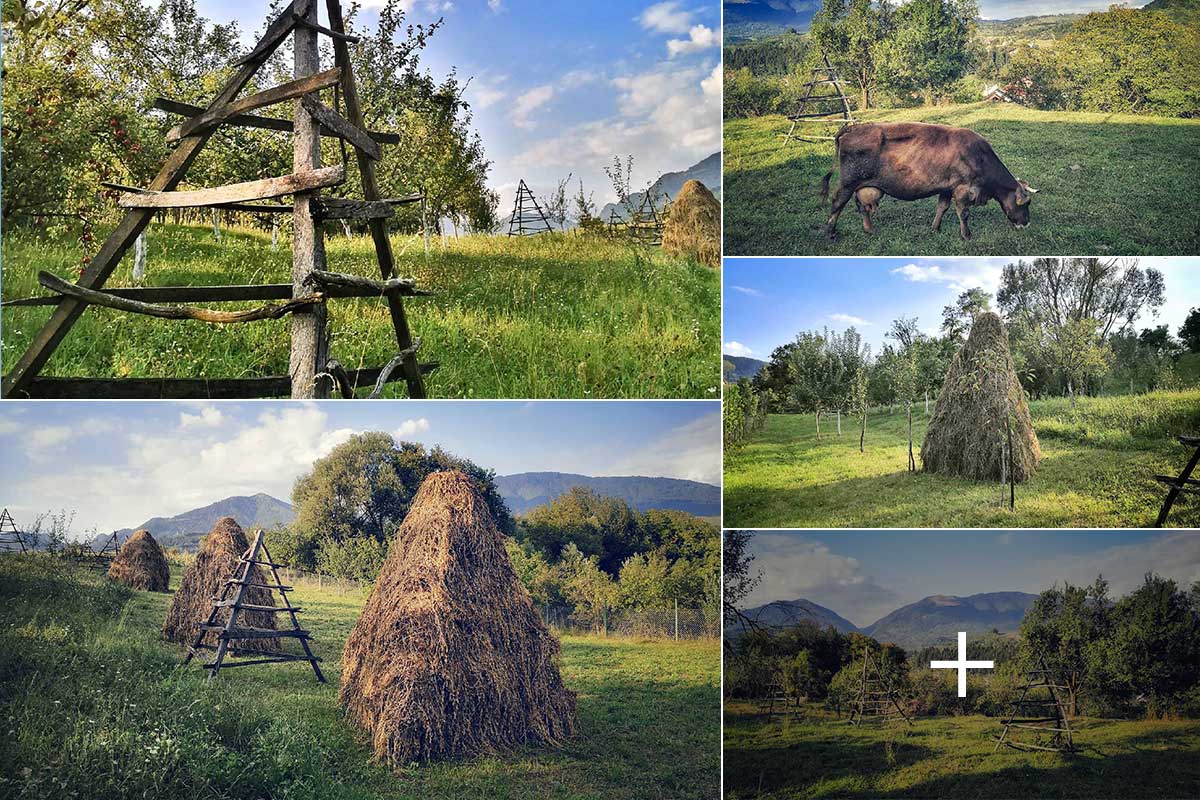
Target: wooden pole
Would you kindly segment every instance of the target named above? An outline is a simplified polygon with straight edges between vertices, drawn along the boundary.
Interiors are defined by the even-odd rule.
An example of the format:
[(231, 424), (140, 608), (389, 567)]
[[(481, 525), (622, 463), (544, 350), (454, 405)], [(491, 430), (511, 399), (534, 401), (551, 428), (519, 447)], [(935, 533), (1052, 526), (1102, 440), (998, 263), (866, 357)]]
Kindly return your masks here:
[[(289, 373), (292, 379), (292, 399), (326, 398), (330, 395), (331, 381), (318, 377), (327, 360), (325, 323), (327, 314), (324, 306), (314, 306), (310, 313), (293, 314), (291, 332), (291, 351)], [(323, 234), (313, 215), (313, 205), (318, 195), (314, 191), (294, 194), (293, 231), (293, 296), (300, 297), (307, 293), (307, 281), (314, 270), (325, 270), (326, 264)], [(298, 173), (321, 168), (320, 125), (298, 98), (294, 103), (294, 139), (293, 170)], [(316, 29), (301, 24), (294, 29), (294, 77), (299, 80), (319, 72), (319, 53)], [(302, 16), (315, 25), (317, 21), (317, 5), (311, 2)]]

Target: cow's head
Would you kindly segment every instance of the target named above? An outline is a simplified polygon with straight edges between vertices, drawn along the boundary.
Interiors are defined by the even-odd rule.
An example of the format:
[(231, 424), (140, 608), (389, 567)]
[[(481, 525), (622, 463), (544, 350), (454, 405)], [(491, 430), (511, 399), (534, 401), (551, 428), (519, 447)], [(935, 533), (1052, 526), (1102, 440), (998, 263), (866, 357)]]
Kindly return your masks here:
[(1002, 201), (1002, 205), (1009, 220), (1017, 229), (1022, 229), (1028, 226), (1030, 217), (1029, 206), (1033, 195), (1040, 191), (1029, 186), (1025, 181), (1017, 179), (1017, 185)]

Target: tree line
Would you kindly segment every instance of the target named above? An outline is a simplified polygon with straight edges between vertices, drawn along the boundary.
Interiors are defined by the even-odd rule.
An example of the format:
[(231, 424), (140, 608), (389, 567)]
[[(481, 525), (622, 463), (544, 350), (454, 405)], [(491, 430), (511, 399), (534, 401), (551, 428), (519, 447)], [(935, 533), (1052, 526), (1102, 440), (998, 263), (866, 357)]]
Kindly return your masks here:
[[(199, 15), (194, 0), (53, 0), (47, 3), (17, 3), (5, 8), (2, 155), (6, 170), (0, 197), (4, 227), (78, 234), (85, 246), (94, 243), (93, 228), (116, 217), (116, 190), (101, 188), (100, 181), (144, 187), (170, 152), (164, 135), (180, 118), (153, 109), (158, 96), (206, 107), (233, 72), (233, 63), (247, 52), (237, 23), (217, 24)], [(430, 39), (442, 34), (443, 23), (409, 24), (401, 0), (386, 0), (373, 26), (360, 22), (357, 7), (346, 8), (348, 32), (362, 39), (349, 50), (368, 129), (400, 133), (401, 145), (386, 145), (376, 171), (385, 197), (425, 191), (430, 223), (445, 218), (487, 231), (495, 226), (497, 197), (485, 184), (490, 166), (464, 96), (466, 85), (454, 71), (437, 80), (420, 62)], [(224, 125), (209, 141), (187, 173), (192, 184), (213, 186), (291, 173), (292, 145), (287, 133)], [(291, 39), (279, 48), (245, 90), (253, 93), (292, 79)], [(420, 209), (400, 206), (392, 223), (402, 229), (420, 229)], [(346, 182), (336, 191), (362, 196), (356, 162), (349, 159)], [(338, 142), (323, 139), (325, 164), (343, 161)], [(331, 44), (322, 36), (322, 64), (332, 64)], [(275, 2), (270, 14), (282, 12), (283, 3)]]
[(860, 109), (981, 100), (986, 85), (999, 83), (1014, 99), (1039, 108), (1193, 117), (1200, 109), (1200, 31), (1157, 11), (1115, 7), (1080, 17), (1048, 48), (1031, 41), (1014, 42), (978, 32), (976, 0), (916, 0), (901, 4), (863, 0), (824, 0), (805, 37), (790, 33), (773, 39), (734, 46), (725, 61), (725, 108), (727, 117), (793, 112), (823, 54), (830, 58)]
[(1026, 673), (1044, 662), (1066, 691), (1063, 699), (1067, 715), (1126, 718), (1200, 715), (1200, 581), (1185, 589), (1170, 579), (1147, 573), (1141, 586), (1122, 598), (1112, 599), (1102, 576), (1087, 588), (1066, 584), (1043, 591), (1025, 615), (1017, 639), (994, 631), (969, 641), (971, 658), (994, 660), (994, 671), (969, 673), (967, 698), (958, 698), (954, 671), (928, 669), (929, 661), (958, 658), (955, 643), (910, 652), (855, 631), (845, 634), (803, 618), (787, 628), (749, 630), (726, 652), (725, 687), (727, 697), (762, 698), (781, 690), (796, 703), (818, 702), (842, 715), (852, 708), (861, 680), (864, 653), (869, 650), (909, 713), (923, 715), (1006, 714), (1026, 680)]

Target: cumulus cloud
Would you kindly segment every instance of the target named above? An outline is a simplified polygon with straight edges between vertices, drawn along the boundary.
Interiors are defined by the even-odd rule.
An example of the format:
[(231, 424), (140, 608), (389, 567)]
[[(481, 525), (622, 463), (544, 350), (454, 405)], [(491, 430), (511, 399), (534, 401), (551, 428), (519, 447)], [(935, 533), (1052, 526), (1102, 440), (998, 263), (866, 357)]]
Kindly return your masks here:
[(835, 321), (851, 325), (868, 326), (872, 324), (871, 322), (858, 316), (842, 313), (833, 313), (828, 315), (829, 319)]
[(647, 7), (637, 19), (643, 28), (659, 33), (670, 34), (678, 34), (687, 33), (691, 25), (692, 13), (681, 8), (681, 4), (675, 0), (670, 0), (666, 2), (661, 2)]
[(701, 81), (701, 86), (703, 93), (707, 96), (720, 98), (722, 94), (723, 80), (723, 75), (720, 63), (714, 66), (712, 71), (708, 77)]
[(1100, 574), (1109, 582), (1111, 596), (1126, 595), (1142, 584), (1145, 574), (1151, 572), (1177, 581), (1185, 589), (1200, 580), (1200, 537), (1193, 533), (1171, 533), (1156, 536), (1148, 534), (1140, 543), (1118, 545), (1096, 552), (1071, 556), (1058, 556), (1035, 572), (1038, 578), (1031, 586), (1030, 591), (1039, 591), (1052, 584), (1066, 581), (1076, 585), (1088, 585)]
[(1003, 268), (1002, 263), (991, 263), (980, 260), (967, 260), (961, 263), (952, 263), (924, 265), (912, 263), (891, 270), (892, 274), (901, 276), (911, 282), (943, 285), (957, 292), (963, 292), (973, 288), (981, 288), (993, 294), (999, 286)]
[(427, 432), (430, 427), (429, 421), (425, 418), (409, 419), (403, 422), (396, 430), (394, 435), (400, 439), (404, 439), (418, 433)]
[(729, 355), (740, 357), (751, 357), (755, 351), (741, 343), (736, 341), (730, 341), (723, 344), (723, 352)]
[(532, 113), (550, 101), (555, 92), (554, 86), (547, 84), (532, 88), (518, 95), (513, 105), (511, 120), (516, 127), (527, 128), (533, 128), (536, 124), (529, 118)]
[(28, 437), (31, 453), (39, 449), (56, 447), (70, 440), (71, 436), (71, 428), (64, 426), (40, 426), (32, 429)]
[(675, 57), (681, 55), (697, 52), (720, 45), (720, 37), (718, 33), (704, 25), (696, 25), (689, 29), (689, 37), (685, 39), (672, 39), (667, 42), (668, 57)]
[(183, 411), (180, 415), (180, 429), (199, 428), (211, 428), (220, 426), (226, 419), (220, 410), (213, 406), (205, 406), (196, 414), (190, 414)]
[(603, 475), (649, 475), (679, 478), (716, 484), (720, 482), (721, 470), (720, 441), (720, 415), (714, 412), (671, 430), (636, 451), (625, 456), (597, 473)]

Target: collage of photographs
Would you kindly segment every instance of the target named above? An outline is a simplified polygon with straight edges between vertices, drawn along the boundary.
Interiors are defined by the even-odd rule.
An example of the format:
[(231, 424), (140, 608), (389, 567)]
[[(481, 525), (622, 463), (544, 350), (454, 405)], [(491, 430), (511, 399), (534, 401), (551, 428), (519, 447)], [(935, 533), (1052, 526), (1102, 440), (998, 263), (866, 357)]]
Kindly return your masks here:
[(506, 0), (15, 0), (4, 3), (0, 48), (0, 800), (1200, 800), (1200, 214), (1200, 0), (611, 0), (603, 3)]

